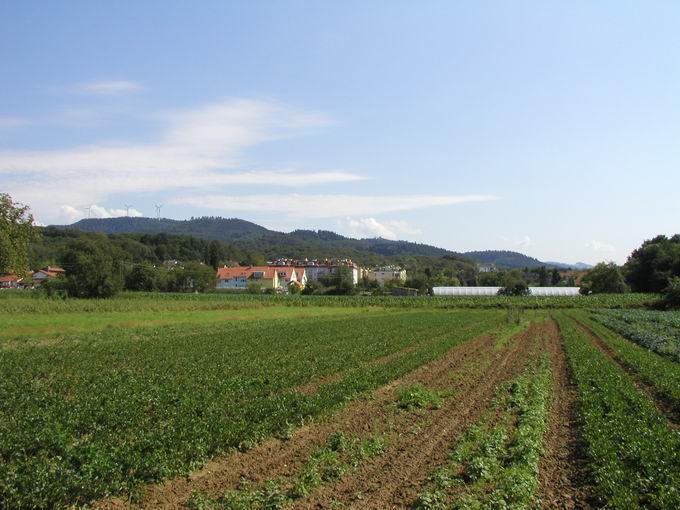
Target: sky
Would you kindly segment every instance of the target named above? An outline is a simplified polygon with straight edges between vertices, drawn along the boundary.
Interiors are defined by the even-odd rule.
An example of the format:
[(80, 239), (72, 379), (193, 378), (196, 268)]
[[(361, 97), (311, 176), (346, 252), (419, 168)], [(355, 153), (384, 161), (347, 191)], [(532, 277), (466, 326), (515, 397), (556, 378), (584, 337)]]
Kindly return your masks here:
[(275, 230), (324, 229), (355, 237), (381, 237), (431, 244), (458, 251), (493, 249), (516, 250), (546, 261), (594, 263), (611, 259), (621, 264), (645, 238), (679, 232), (680, 203), (680, 3), (672, 1), (468, 2), (344, 1), (340, 2), (264, 1), (44, 1), (0, 2), (0, 191), (29, 206), (39, 224), (67, 224), (84, 217), (157, 216), (179, 219), (205, 215), (242, 218)]

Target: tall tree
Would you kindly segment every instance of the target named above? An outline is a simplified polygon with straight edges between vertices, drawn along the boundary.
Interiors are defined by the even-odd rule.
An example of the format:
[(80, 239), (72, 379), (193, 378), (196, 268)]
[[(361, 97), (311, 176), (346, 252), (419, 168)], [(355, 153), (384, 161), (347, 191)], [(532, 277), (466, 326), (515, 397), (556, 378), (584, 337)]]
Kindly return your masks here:
[(585, 294), (594, 293), (622, 293), (627, 291), (627, 287), (620, 269), (614, 262), (608, 263), (599, 263), (594, 267), (583, 277), (582, 281), (581, 292)]
[(634, 292), (660, 292), (667, 286), (670, 279), (675, 276), (680, 276), (680, 234), (676, 234), (670, 238), (660, 235), (650, 240), (645, 241), (642, 246), (632, 252), (624, 266), (624, 271), (626, 279)]
[(29, 268), (29, 243), (38, 237), (37, 231), (33, 224), (33, 217), (30, 213), (28, 206), (14, 202), (8, 194), (0, 193), (0, 273), (8, 273), (25, 274)]
[(122, 287), (123, 279), (123, 268), (121, 258), (116, 254), (111, 245), (105, 237), (76, 240), (72, 242), (62, 258), (62, 263), (66, 271), (65, 287), (69, 295), (73, 297), (90, 298), (106, 298), (114, 296)]

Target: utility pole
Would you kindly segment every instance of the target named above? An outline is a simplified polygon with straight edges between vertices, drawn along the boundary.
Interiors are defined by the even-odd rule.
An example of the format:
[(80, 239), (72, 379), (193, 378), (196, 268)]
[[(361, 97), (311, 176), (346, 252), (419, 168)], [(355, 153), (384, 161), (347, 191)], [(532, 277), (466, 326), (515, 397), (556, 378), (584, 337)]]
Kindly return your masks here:
[(162, 204), (158, 204), (156, 205), (155, 205), (157, 216), (157, 220), (160, 221), (160, 213), (161, 209), (163, 206)]
[(90, 219), (91, 215), (91, 211), (92, 205), (90, 205), (82, 208), (82, 209), (87, 211), (87, 219)]

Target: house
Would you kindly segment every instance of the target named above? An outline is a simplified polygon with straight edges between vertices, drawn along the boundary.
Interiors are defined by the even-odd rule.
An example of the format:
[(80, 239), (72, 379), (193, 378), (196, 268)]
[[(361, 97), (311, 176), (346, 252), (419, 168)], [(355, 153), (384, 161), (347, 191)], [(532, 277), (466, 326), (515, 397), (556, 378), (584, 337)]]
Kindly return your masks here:
[(283, 266), (279, 267), (273, 267), (277, 274), (277, 278), (278, 282), (277, 286), (278, 288), (287, 289), (290, 284), (299, 282), (296, 268), (292, 266)]
[(35, 272), (32, 277), (33, 283), (34, 286), (38, 286), (48, 280), (52, 280), (56, 278), (63, 277), (65, 274), (65, 269), (55, 266), (48, 266)]
[(233, 290), (243, 290), (247, 289), (249, 284), (253, 283), (257, 284), (263, 289), (275, 289), (279, 288), (278, 274), (275, 268), (268, 266), (248, 266), (244, 267), (223, 267), (218, 269), (216, 276), (217, 280), (216, 289)]
[(369, 272), (367, 276), (369, 281), (377, 281), (382, 286), (391, 281), (397, 281), (403, 283), (406, 279), (406, 272), (404, 269), (394, 266), (383, 266), (385, 267), (376, 268)]
[(295, 269), (297, 276), (297, 281), (299, 285), (303, 288), (307, 285), (307, 275), (305, 267), (295, 267)]
[(496, 272), (497, 270), (496, 265), (493, 263), (481, 263), (477, 264), (478, 273), (487, 273)]
[(16, 275), (5, 275), (0, 277), (0, 289), (14, 289), (23, 287), (23, 278)]

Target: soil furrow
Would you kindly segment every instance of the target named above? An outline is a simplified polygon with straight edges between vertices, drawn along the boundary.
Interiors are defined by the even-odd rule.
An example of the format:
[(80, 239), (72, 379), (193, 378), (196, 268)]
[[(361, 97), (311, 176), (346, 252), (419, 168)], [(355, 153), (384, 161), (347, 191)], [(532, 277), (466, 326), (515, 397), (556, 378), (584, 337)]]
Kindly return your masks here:
[[(304, 464), (314, 448), (325, 443), (334, 432), (365, 435), (378, 433), (390, 426), (392, 418), (388, 403), (393, 402), (399, 389), (416, 382), (433, 386), (443, 375), (473, 359), (481, 359), (484, 353), (493, 351), (493, 336), (483, 335), (455, 347), (443, 356), (376, 390), (370, 398), (355, 400), (324, 420), (297, 429), (288, 441), (272, 438), (245, 452), (236, 451), (229, 455), (211, 461), (202, 469), (186, 477), (179, 477), (164, 483), (146, 487), (140, 500), (134, 504), (134, 508), (170, 509), (183, 508), (193, 493), (199, 492), (210, 497), (219, 497), (226, 491), (237, 487), (242, 478), (256, 482), (293, 474)], [(129, 509), (127, 498), (111, 498), (92, 505), (97, 509)]]
[(591, 329), (586, 325), (575, 319), (573, 319), (578, 325), (589, 337), (595, 346), (599, 350), (628, 375), (635, 386), (641, 391), (648, 396), (661, 415), (665, 417), (668, 424), (673, 429), (680, 430), (680, 416), (677, 410), (664, 397), (654, 386), (646, 382), (638, 372), (624, 360)]
[(471, 375), (464, 381), (460, 381), (461, 389), (454, 398), (448, 399), (444, 407), (430, 415), (430, 419), (417, 434), (410, 434), (400, 425), (401, 434), (395, 433), (389, 440), (389, 447), (384, 454), (371, 460), (350, 475), (342, 478), (336, 483), (328, 485), (292, 507), (301, 509), (326, 508), (339, 504), (346, 507), (367, 509), (404, 508), (412, 506), (431, 472), (445, 461), (452, 445), (467, 428), (479, 420), (490, 404), (496, 388), (503, 382), (520, 373), (529, 358), (536, 353), (540, 330), (546, 326), (534, 324), (527, 330), (510, 347), (502, 350), (493, 350), (487, 354), (493, 361), (487, 368)]
[(553, 380), (553, 403), (548, 419), (548, 431), (546, 435), (546, 450), (539, 463), (540, 497), (543, 508), (570, 510), (594, 508), (594, 504), (587, 477), (588, 472), (584, 441), (581, 434), (582, 427), (577, 413), (577, 396), (575, 388), (571, 381), (570, 372), (562, 339), (557, 324), (551, 319), (548, 330), (549, 334), (548, 348), (550, 355)]

